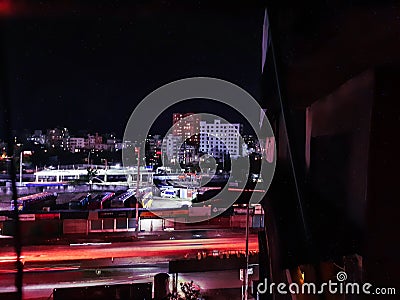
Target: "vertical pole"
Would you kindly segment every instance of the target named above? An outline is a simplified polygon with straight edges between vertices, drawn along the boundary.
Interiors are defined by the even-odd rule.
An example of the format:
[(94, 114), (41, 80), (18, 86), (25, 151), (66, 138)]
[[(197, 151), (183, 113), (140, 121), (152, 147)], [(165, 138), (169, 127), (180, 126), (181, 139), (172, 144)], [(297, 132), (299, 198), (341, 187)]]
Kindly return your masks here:
[(245, 272), (244, 275), (244, 300), (247, 300), (248, 298), (249, 275), (248, 273), (249, 265), (249, 227), (250, 215), (249, 217), (250, 212), (249, 207), (250, 209), (250, 200), (247, 205), (246, 218), (246, 249), (245, 247), (246, 264), (244, 272)]
[(10, 157), (10, 167), (9, 172), (11, 180), (12, 194), (12, 198), (14, 205), (13, 217), (15, 228), (14, 244), (16, 255), (16, 261), (17, 271), (15, 279), (15, 284), (17, 291), (16, 299), (23, 299), (23, 293), (22, 287), (23, 283), (23, 264), (21, 260), (22, 243), (21, 242), (20, 225), (18, 207), (17, 199), (16, 176), (15, 156), (14, 141), (12, 137), (12, 125), (10, 108), (11, 108), (7, 67), (6, 63), (7, 59), (5, 48), (6, 22), (4, 18), (0, 18), (0, 97), (0, 103), (2, 107), (1, 113), (2, 112), (5, 140), (7, 143), (7, 156)]
[(23, 151), (21, 151), (20, 154), (20, 168), (19, 173), (20, 179), (19, 177), (20, 186), (22, 186), (22, 165), (23, 155)]
[(175, 272), (172, 276), (172, 293), (175, 293), (176, 291), (176, 284), (175, 286), (176, 279)]
[(139, 226), (139, 215), (138, 211), (139, 205), (139, 197), (140, 179), (140, 147), (135, 147), (135, 152), (137, 152), (137, 174), (136, 194), (135, 214), (136, 224), (136, 231), (137, 233), (139, 229), (138, 224)]
[(307, 173), (309, 171), (310, 165), (310, 159), (311, 149), (310, 151), (312, 132), (312, 116), (311, 107), (307, 107), (306, 112), (306, 119), (305, 138), (305, 160)]
[(104, 178), (104, 182), (107, 182), (107, 170), (108, 166), (107, 163), (107, 159), (105, 159), (105, 163)]
[(176, 276), (175, 279), (175, 292), (178, 292), (178, 273), (176, 273), (175, 276)]

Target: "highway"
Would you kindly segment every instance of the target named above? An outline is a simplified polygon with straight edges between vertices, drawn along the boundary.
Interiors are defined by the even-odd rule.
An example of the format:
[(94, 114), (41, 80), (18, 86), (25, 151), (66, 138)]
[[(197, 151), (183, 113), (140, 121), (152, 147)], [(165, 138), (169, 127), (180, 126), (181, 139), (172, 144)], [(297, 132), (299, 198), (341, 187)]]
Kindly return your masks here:
[[(54, 288), (82, 287), (98, 285), (125, 284), (135, 282), (153, 282), (154, 274), (168, 272), (168, 263), (160, 263), (156, 265), (145, 265), (127, 268), (122, 268), (102, 269), (100, 273), (90, 269), (81, 269), (72, 271), (56, 272), (33, 272), (24, 274), (24, 299), (49, 299)], [(238, 270), (229, 270), (227, 271), (220, 271), (179, 274), (178, 282), (188, 281), (192, 280), (201, 287), (202, 290), (209, 289), (232, 288), (240, 288), (242, 283), (239, 279), (239, 274)], [(0, 290), (3, 292), (10, 292), (15, 291), (14, 284), (14, 277), (9, 275), (0, 275)]]
[[(22, 256), (25, 263), (34, 262), (66, 261), (108, 258), (112, 258), (158, 256), (179, 255), (196, 252), (199, 250), (245, 250), (245, 241), (244, 237), (222, 237), (215, 239), (198, 239), (176, 240), (138, 241), (126, 243), (103, 243), (60, 245), (27, 246), (23, 248)], [(0, 256), (0, 262), (9, 260), (15, 258), (14, 248), (10, 247), (3, 247)], [(249, 250), (257, 250), (258, 244), (257, 238), (254, 234), (249, 241)]]
[[(167, 240), (149, 240), (120, 243), (97, 243), (87, 244), (55, 245), (28, 246), (23, 248), (22, 257), (24, 264), (24, 299), (30, 299), (44, 297), (48, 298), (54, 288), (103, 284), (111, 284), (135, 282), (152, 282), (154, 275), (161, 272), (168, 272), (168, 261), (185, 257), (193, 257), (200, 251), (207, 251), (218, 250), (245, 251), (245, 240), (243, 236), (232, 235), (228, 237)], [(240, 287), (237, 270), (231, 271), (184, 274), (180, 276), (181, 280), (195, 280), (208, 288), (225, 287)], [(14, 291), (14, 281), (15, 271), (13, 267), (15, 255), (12, 247), (3, 247), (0, 253), (0, 292)], [(258, 250), (257, 235), (250, 235), (249, 250), (254, 251)]]

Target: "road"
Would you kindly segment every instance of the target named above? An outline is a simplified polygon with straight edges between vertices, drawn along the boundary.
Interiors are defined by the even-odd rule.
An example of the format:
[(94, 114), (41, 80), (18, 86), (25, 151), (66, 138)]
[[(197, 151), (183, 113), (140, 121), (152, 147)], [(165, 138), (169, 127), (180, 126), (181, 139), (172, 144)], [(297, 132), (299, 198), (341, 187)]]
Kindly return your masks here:
[[(31, 272), (24, 274), (24, 299), (49, 299), (54, 288), (83, 287), (97, 285), (125, 284), (135, 282), (153, 282), (154, 274), (168, 272), (168, 263), (160, 263), (156, 265), (145, 265), (127, 268), (122, 268), (102, 269), (100, 273), (95, 270), (89, 269), (82, 269), (70, 271), (58, 272)], [(201, 287), (202, 291), (209, 289), (234, 288), (240, 288), (242, 284), (239, 278), (239, 274), (238, 270), (229, 270), (227, 271), (201, 272), (195, 273), (179, 274), (178, 283), (192, 280)], [(0, 290), (3, 292), (10, 292), (15, 291), (13, 276), (0, 275)], [(254, 279), (258, 276), (254, 274)]]
[[(101, 284), (113, 284), (135, 282), (152, 282), (154, 275), (161, 272), (168, 272), (168, 260), (197, 255), (198, 251), (213, 250), (222, 250), (243, 251), (245, 247), (245, 237), (231, 236), (218, 238), (202, 239), (162, 240), (152, 241), (138, 241), (126, 243), (106, 243), (30, 246), (24, 247), (22, 255), (24, 263), (24, 298), (28, 299), (44, 297), (49, 297), (53, 288), (58, 287), (85, 286)], [(229, 287), (240, 287), (237, 270), (231, 271), (184, 274), (180, 276), (181, 280), (188, 280), (192, 279), (200, 283), (206, 288)], [(15, 273), (12, 262), (16, 258), (12, 247), (3, 247), (0, 254), (0, 292), (14, 291), (14, 279)], [(251, 235), (248, 249), (256, 251), (258, 246), (256, 235)]]
[[(64, 261), (109, 258), (135, 257), (180, 255), (200, 250), (245, 250), (245, 241), (244, 237), (223, 237), (215, 239), (200, 239), (178, 240), (137, 241), (128, 243), (104, 243), (82, 244), (60, 245), (28, 246), (23, 247), (22, 256), (25, 263), (33, 262), (56, 261)], [(0, 262), (15, 258), (14, 248), (10, 247), (3, 247), (0, 256)], [(249, 241), (249, 250), (257, 250), (258, 244), (257, 238), (254, 234)]]

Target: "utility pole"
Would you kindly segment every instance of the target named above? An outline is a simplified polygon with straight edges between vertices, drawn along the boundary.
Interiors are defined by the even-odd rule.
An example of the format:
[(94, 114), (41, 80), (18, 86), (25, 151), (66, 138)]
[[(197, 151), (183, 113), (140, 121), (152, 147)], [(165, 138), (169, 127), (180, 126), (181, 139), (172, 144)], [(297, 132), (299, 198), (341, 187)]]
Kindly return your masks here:
[(8, 57), (7, 57), (5, 49), (6, 39), (5, 40), (6, 32), (6, 22), (5, 18), (0, 18), (0, 40), (1, 44), (0, 49), (0, 100), (2, 119), (4, 130), (5, 141), (7, 142), (7, 155), (10, 159), (10, 167), (9, 171), (11, 182), (12, 194), (12, 198), (14, 205), (13, 218), (15, 235), (13, 240), (16, 254), (16, 263), (17, 271), (15, 279), (15, 285), (17, 292), (14, 298), (23, 300), (23, 264), (21, 260), (21, 252), (22, 247), (19, 216), (17, 200), (18, 196), (17, 194), (16, 179), (15, 152), (15, 142), (12, 137), (11, 115), (10, 114), (11, 100), (9, 89), (9, 75), (6, 62)]
[(248, 299), (249, 276), (248, 272), (249, 268), (249, 231), (250, 211), (250, 199), (248, 203), (247, 202), (246, 221), (246, 241), (245, 250), (246, 264), (244, 272), (244, 292), (243, 299), (246, 300)]
[(23, 158), (23, 152), (25, 151), (21, 151), (20, 154), (20, 166), (19, 175), (20, 179), (19, 177), (20, 186), (22, 186), (22, 166), (23, 168), (22, 164)]
[(107, 182), (107, 170), (108, 166), (107, 163), (107, 159), (105, 159), (105, 167), (104, 178), (104, 182)]
[(139, 198), (140, 180), (140, 147), (135, 147), (135, 151), (137, 154), (137, 174), (136, 193), (135, 197), (136, 199), (135, 211), (136, 227), (136, 232), (138, 232), (139, 226), (139, 211), (138, 213), (139, 205)]
[(90, 154), (91, 150), (89, 149), (87, 161), (88, 160), (87, 164), (88, 162), (88, 168), (90, 165)]

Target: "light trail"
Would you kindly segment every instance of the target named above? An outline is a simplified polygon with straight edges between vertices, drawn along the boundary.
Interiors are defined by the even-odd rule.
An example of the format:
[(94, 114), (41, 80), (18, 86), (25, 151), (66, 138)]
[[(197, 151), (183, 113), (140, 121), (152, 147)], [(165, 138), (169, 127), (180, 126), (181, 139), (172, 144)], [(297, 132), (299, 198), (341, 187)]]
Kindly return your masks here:
[[(56, 246), (52, 245), (42, 246), (32, 246), (24, 247), (22, 252), (24, 262), (45, 262), (58, 261), (81, 260), (89, 260), (105, 258), (120, 258), (158, 256), (177, 255), (191, 253), (208, 250), (237, 251), (245, 251), (245, 242), (244, 238), (235, 238), (202, 239), (155, 241), (140, 241), (128, 243), (118, 243), (102, 245), (82, 245), (78, 247), (71, 247), (68, 245)], [(0, 257), (0, 261), (5, 260), (8, 262), (15, 257), (13, 248), (8, 247), (3, 250)], [(256, 236), (251, 236), (249, 243), (249, 247), (250, 251), (258, 251), (258, 241)]]

